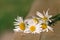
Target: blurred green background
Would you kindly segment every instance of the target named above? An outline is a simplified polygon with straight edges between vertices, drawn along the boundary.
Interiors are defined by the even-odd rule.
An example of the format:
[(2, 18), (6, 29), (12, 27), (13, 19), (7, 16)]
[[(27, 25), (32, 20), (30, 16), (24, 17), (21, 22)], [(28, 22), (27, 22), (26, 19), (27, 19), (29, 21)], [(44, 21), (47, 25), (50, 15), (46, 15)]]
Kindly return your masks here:
[(14, 27), (13, 22), (16, 20), (14, 20), (17, 16), (21, 16), (25, 18), (29, 11), (31, 7), (33, 0), (0, 0), (0, 33), (4, 32), (6, 30), (13, 30)]

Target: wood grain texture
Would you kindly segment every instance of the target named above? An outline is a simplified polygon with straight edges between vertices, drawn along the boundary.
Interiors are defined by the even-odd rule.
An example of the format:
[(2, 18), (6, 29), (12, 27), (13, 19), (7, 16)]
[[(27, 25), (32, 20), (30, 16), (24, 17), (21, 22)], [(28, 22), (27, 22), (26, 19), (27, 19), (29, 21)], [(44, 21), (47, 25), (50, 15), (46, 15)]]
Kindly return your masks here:
[(14, 40), (39, 40), (39, 35), (41, 34), (34, 34), (28, 33), (30, 34), (20, 33), (15, 33), (15, 35)]

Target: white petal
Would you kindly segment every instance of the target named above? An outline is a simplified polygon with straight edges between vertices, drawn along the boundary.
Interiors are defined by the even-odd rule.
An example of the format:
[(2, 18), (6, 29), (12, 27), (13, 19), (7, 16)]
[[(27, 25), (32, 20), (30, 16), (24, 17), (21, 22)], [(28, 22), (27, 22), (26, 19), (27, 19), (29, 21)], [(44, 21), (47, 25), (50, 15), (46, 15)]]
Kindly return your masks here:
[(45, 29), (43, 30), (42, 28), (42, 32), (43, 32), (47, 31)]
[(19, 25), (19, 23), (15, 24), (13, 25)]
[(17, 28), (19, 28), (19, 26), (14, 27)]
[(46, 12), (45, 16), (48, 16), (46, 17), (50, 16), (48, 14), (49, 8)]
[(39, 28), (34, 32), (39, 33), (43, 31)]
[(45, 16), (41, 15), (43, 14), (37, 11), (37, 16), (38, 16), (42, 18)]
[(23, 18), (21, 17), (19, 17), (20, 22), (23, 22)]
[(48, 18), (51, 18), (52, 16), (53, 15), (49, 15)]
[(48, 29), (46, 29), (46, 32), (48, 32)]
[(31, 20), (27, 23), (30, 25), (35, 25), (36, 23), (35, 24), (33, 20)]
[(19, 19), (15, 19), (15, 21), (19, 22), (20, 20)]
[(48, 32), (48, 31), (47, 27), (46, 29), (43, 30), (42, 28), (42, 32)]
[(17, 17), (17, 19), (14, 19), (18, 22), (23, 22), (23, 18), (21, 17)]
[(31, 20), (27, 23), (30, 25), (32, 25), (32, 21)]
[(19, 16), (17, 16), (17, 19), (14, 20), (19, 21)]
[(48, 26), (48, 29), (52, 31), (53, 33), (53, 28)]
[(50, 19), (49, 22), (52, 22)]
[(15, 33), (16, 32), (19, 32), (21, 30), (17, 29), (13, 29)]
[(14, 24), (18, 24), (20, 22), (13, 22)]
[(24, 33), (30, 33), (29, 29), (26, 29), (25, 31), (24, 29)]
[(43, 14), (46, 15), (45, 11), (43, 9)]
[(39, 23), (42, 24), (43, 22), (43, 20), (39, 20)]

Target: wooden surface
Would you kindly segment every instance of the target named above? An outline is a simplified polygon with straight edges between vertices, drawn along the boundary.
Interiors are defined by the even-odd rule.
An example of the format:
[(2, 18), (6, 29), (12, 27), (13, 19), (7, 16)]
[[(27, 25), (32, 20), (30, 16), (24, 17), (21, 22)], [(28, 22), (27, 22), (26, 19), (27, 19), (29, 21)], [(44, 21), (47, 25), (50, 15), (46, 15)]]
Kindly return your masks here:
[(15, 35), (14, 40), (39, 40), (39, 36), (40, 37), (39, 35), (41, 34), (34, 34), (28, 33), (30, 34), (20, 33), (15, 33)]

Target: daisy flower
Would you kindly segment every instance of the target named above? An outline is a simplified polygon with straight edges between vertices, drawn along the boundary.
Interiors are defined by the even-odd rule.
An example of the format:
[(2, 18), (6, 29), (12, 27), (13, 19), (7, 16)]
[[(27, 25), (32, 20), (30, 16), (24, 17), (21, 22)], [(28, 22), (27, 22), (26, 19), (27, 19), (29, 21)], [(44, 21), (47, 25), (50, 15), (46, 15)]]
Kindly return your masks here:
[(36, 24), (40, 23), (39, 22), (39, 18), (35, 17), (31, 17), (33, 18), (27, 19), (26, 18), (25, 23), (29, 25), (33, 23)]
[(53, 33), (53, 28), (47, 25), (47, 23), (43, 23), (39, 26), (42, 28), (42, 32), (46, 32), (44, 31), (48, 32), (48, 30), (52, 31)]
[(29, 23), (27, 30), (25, 30), (25, 33), (35, 33), (33, 34), (37, 33), (40, 33), (41, 31), (40, 25), (36, 24), (33, 22), (30, 24)]
[(37, 24), (39, 23), (39, 18), (33, 16), (32, 19), (33, 22)]
[(15, 29), (12, 30), (19, 32), (17, 31), (24, 31), (25, 29), (25, 24), (22, 17), (17, 17), (17, 19), (15, 19), (16, 21), (15, 23), (14, 21)]
[(47, 9), (46, 14), (43, 10), (44, 15), (41, 13), (37, 11), (37, 16), (38, 16), (45, 22), (46, 21), (50, 21), (51, 23), (50, 17), (51, 19), (52, 15), (48, 15), (48, 11)]

